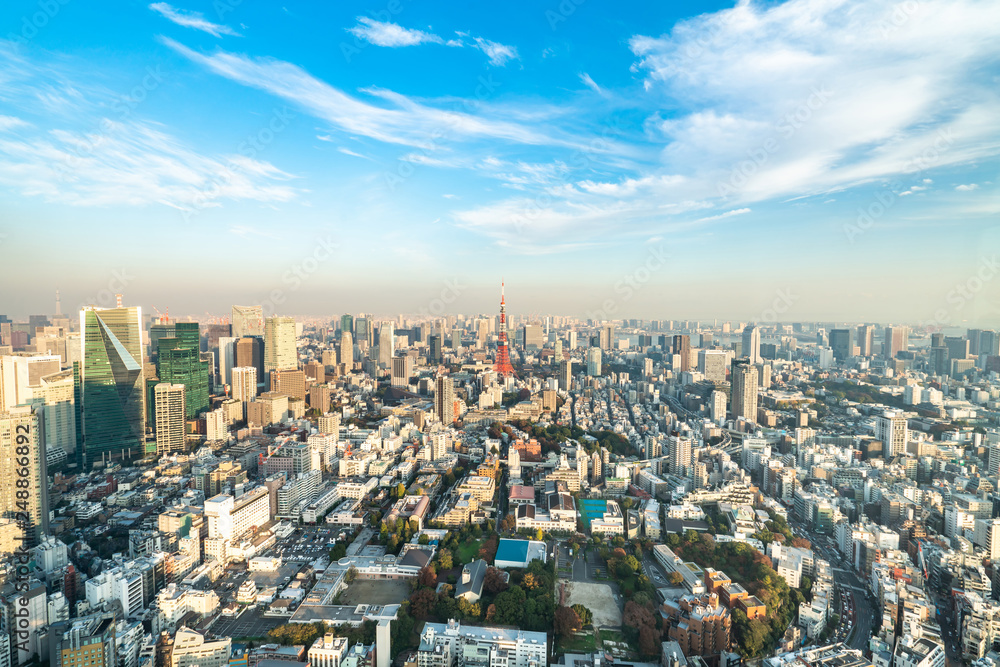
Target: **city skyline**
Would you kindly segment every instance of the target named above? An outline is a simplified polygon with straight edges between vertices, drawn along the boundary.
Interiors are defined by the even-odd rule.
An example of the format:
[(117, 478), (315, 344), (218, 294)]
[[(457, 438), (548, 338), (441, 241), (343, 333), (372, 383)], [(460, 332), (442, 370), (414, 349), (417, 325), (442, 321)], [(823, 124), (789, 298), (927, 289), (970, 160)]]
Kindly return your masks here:
[[(0, 99), (0, 253), (7, 311), (28, 315), (60, 289), (66, 312), (121, 291), (129, 302), (188, 314), (221, 313), (232, 303), (260, 303), (281, 294), (271, 314), (301, 316), (335, 312), (414, 312), (448, 292), (448, 312), (493, 312), (496, 284), (505, 279), (521, 313), (560, 311), (576, 316), (758, 319), (783, 293), (795, 295), (782, 320), (895, 321), (953, 326), (996, 325), (1000, 319), (994, 248), (1000, 247), (996, 183), (1000, 104), (993, 87), (1000, 49), (993, 35), (1000, 11), (994, 3), (787, 2), (776, 5), (713, 3), (687, 9), (563, 3), (500, 14), (463, 6), (328, 7), (120, 3), (99, 18), (77, 4), (12, 3), (0, 8), (4, 92)], [(38, 273), (34, 234), (44, 229), (51, 263)]]

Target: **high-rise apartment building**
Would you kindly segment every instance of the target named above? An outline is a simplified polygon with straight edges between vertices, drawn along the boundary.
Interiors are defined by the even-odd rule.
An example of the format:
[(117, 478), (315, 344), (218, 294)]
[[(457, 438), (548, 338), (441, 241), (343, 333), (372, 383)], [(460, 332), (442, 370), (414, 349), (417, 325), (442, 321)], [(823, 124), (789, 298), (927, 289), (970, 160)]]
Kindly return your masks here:
[(440, 364), (443, 362), (442, 343), (442, 334), (430, 334), (428, 341), (428, 363), (433, 364)]
[(295, 370), (298, 366), (298, 361), (296, 345), (296, 330), (294, 317), (275, 317), (265, 319), (264, 344), (264, 369), (265, 375), (275, 370)]
[(614, 346), (616, 342), (615, 328), (615, 324), (603, 324), (599, 330), (599, 345), (600, 349), (610, 351)]
[(232, 368), (236, 366), (236, 343), (239, 340), (233, 337), (227, 336), (218, 338), (218, 350), (217, 354), (218, 374), (218, 384), (231, 385), (232, 381)]
[(751, 364), (761, 363), (760, 349), (761, 339), (760, 330), (755, 324), (749, 324), (743, 328), (742, 337), (742, 355), (748, 357)]
[(232, 369), (232, 397), (237, 400), (246, 402), (251, 401), (257, 396), (257, 369), (251, 365), (246, 367), (236, 367)]
[(435, 400), (435, 411), (439, 420), (442, 424), (449, 425), (457, 418), (454, 407), (454, 387), (452, 378), (444, 374), (439, 374), (436, 380), (434, 402)]
[(890, 459), (899, 455), (905, 454), (908, 437), (908, 423), (906, 417), (895, 411), (887, 411), (875, 419), (874, 437), (883, 443), (883, 458)]
[(161, 456), (176, 452), (183, 452), (185, 447), (185, 386), (181, 384), (173, 384), (162, 382), (153, 387), (154, 401), (157, 455)]
[(757, 419), (758, 395), (758, 368), (746, 357), (732, 360), (731, 369), (731, 411), (734, 419), (741, 417), (755, 423)]
[(250, 336), (263, 337), (264, 333), (264, 323), (263, 310), (262, 306), (239, 306), (233, 305), (232, 310), (231, 324), (232, 330), (232, 337), (239, 338)]
[(271, 372), (270, 383), (270, 391), (284, 394), (290, 397), (305, 400), (306, 392), (306, 387), (305, 372), (302, 370), (275, 370)]
[(106, 308), (88, 307), (80, 312), (81, 361), (74, 363), (74, 372), (78, 462), (85, 471), (97, 461), (142, 455), (145, 431), (145, 394), (141, 326), (141, 309), (137, 307)]
[[(525, 324), (522, 328), (522, 341), (525, 349), (533, 348), (536, 349), (541, 349), (544, 344), (543, 330), (540, 325), (532, 323), (533, 324)], [(601, 329), (603, 333), (604, 328)]]
[(34, 546), (48, 530), (49, 522), (46, 454), (40, 437), (45, 424), (39, 417), (39, 411), (29, 406), (18, 406), (6, 411), (0, 411), (0, 516), (17, 518), (27, 546)]
[(114, 613), (98, 613), (60, 622), (53, 625), (49, 632), (51, 645), (49, 663), (53, 667), (116, 667), (117, 661), (116, 623)]

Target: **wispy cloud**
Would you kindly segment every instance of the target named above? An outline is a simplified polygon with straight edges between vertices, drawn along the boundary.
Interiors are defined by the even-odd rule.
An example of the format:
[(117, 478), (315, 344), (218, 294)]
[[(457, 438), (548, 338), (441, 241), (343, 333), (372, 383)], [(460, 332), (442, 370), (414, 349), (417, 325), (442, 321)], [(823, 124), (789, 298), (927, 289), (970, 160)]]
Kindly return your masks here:
[(579, 75), (581, 82), (599, 94), (604, 94), (604, 92), (594, 81), (588, 73), (584, 72)]
[(157, 2), (149, 5), (150, 9), (162, 15), (169, 20), (180, 26), (199, 30), (211, 34), (217, 38), (223, 35), (236, 36), (241, 35), (226, 25), (213, 23), (204, 18), (203, 14), (199, 12), (177, 9), (164, 2)]
[(358, 25), (348, 29), (351, 34), (374, 45), (385, 47), (396, 47), (413, 46), (425, 43), (444, 43), (443, 39), (433, 34), (419, 30), (405, 28), (397, 24), (377, 21), (370, 18), (361, 16), (357, 18)]
[(0, 131), (5, 131), (16, 128), (23, 127), (29, 125), (25, 121), (19, 118), (11, 116), (0, 115)]
[(486, 54), (492, 64), (496, 66), (504, 66), (508, 61), (520, 59), (516, 47), (506, 45), (479, 37), (474, 37), (474, 46)]
[[(442, 143), (486, 138), (527, 145), (579, 148), (584, 145), (582, 139), (554, 131), (547, 133), (539, 117), (531, 125), (487, 116), (488, 106), (477, 104), (483, 113), (476, 114), (435, 108), (388, 90), (375, 88), (364, 91), (387, 104), (378, 105), (359, 99), (313, 76), (294, 64), (269, 58), (254, 58), (219, 50), (210, 55), (204, 55), (168, 38), (160, 37), (161, 41), (181, 55), (219, 75), (245, 85), (263, 90), (298, 106), (342, 131), (371, 138), (386, 143), (419, 147), (428, 151), (439, 149)], [(606, 150), (611, 151), (616, 147), (609, 145)]]
[(958, 191), (975, 191), (979, 186), (975, 182), (971, 184), (964, 184), (958, 185), (955, 189)]
[(340, 153), (351, 156), (368, 160), (373, 160), (369, 157), (351, 150), (345, 147), (338, 147), (337, 149)]
[(700, 218), (695, 222), (706, 222), (719, 220), (746, 214), (751, 212), (751, 208), (743, 208), (732, 210), (717, 215)]

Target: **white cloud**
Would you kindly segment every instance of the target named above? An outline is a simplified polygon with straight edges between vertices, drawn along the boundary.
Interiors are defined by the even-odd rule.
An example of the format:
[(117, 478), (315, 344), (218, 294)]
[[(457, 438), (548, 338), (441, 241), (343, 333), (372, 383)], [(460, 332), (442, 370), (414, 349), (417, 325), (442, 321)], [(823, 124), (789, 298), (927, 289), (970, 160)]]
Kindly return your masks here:
[(489, 59), (491, 64), (495, 66), (504, 66), (510, 60), (517, 60), (519, 57), (516, 47), (506, 45), (479, 37), (474, 37), (474, 46), (486, 54)]
[(378, 46), (387, 47), (401, 47), (418, 45), (424, 43), (443, 43), (442, 39), (436, 35), (418, 30), (405, 28), (397, 24), (377, 21), (367, 17), (357, 17), (358, 24), (347, 31), (359, 38)]
[(751, 208), (743, 208), (739, 209), (731, 210), (721, 214), (706, 217), (698, 219), (696, 222), (705, 222), (719, 220), (735, 216), (747, 214), (751, 212)]
[(211, 34), (217, 38), (223, 35), (236, 36), (241, 35), (225, 25), (213, 23), (205, 19), (203, 14), (199, 12), (177, 9), (164, 2), (157, 2), (149, 5), (150, 9), (162, 15), (169, 20), (180, 26), (199, 30)]
[(587, 86), (599, 94), (604, 94), (604, 92), (592, 78), (588, 73), (581, 73), (579, 76), (581, 81)]
[(47, 201), (82, 206), (133, 205), (161, 204), (188, 211), (220, 206), (225, 200), (249, 200), (261, 202), (285, 202), (293, 199), (301, 192), (287, 183), (292, 177), (269, 163), (234, 154), (211, 157), (199, 154), (154, 125), (136, 120), (121, 122), (105, 119), (91, 132), (58, 129), (29, 138), (15, 140), (0, 138), (0, 182), (20, 191), (22, 195), (42, 197)]
[(661, 37), (637, 35), (629, 41), (653, 105), (683, 109), (664, 120), (654, 113), (649, 126), (662, 132), (666, 168), (683, 173), (696, 172), (700, 182), (741, 202), (825, 192), (872, 181), (995, 156), (1000, 150), (1000, 99), (975, 64), (996, 61), (1000, 51), (993, 26), (1000, 22), (1000, 5), (984, 0), (958, 0), (952, 3), (899, 3), (894, 0), (788, 0), (779, 4), (742, 1), (732, 8), (679, 23)]
[(0, 115), (0, 131), (6, 131), (12, 129), (29, 126), (27, 122), (19, 118), (11, 116)]
[(971, 184), (966, 184), (958, 185), (955, 189), (958, 191), (972, 191), (978, 189), (978, 184), (973, 183)]
[[(485, 138), (526, 145), (555, 146), (578, 149), (584, 146), (583, 140), (554, 131), (546, 132), (540, 117), (535, 117), (531, 125), (487, 116), (490, 109), (484, 104), (477, 104), (478, 114), (438, 109), (391, 91), (374, 88), (363, 91), (386, 102), (390, 106), (379, 106), (354, 97), (314, 77), (294, 64), (269, 58), (253, 58), (220, 50), (211, 55), (204, 55), (168, 38), (161, 38), (162, 42), (183, 56), (219, 75), (248, 86), (260, 89), (297, 105), (316, 117), (325, 120), (344, 132), (365, 136), (382, 142), (418, 147), (428, 151), (439, 149), (444, 143)], [(609, 141), (604, 152), (614, 152), (618, 147)]]
[(351, 150), (345, 147), (338, 147), (338, 152), (346, 155), (360, 158), (368, 160), (373, 159), (369, 157)]

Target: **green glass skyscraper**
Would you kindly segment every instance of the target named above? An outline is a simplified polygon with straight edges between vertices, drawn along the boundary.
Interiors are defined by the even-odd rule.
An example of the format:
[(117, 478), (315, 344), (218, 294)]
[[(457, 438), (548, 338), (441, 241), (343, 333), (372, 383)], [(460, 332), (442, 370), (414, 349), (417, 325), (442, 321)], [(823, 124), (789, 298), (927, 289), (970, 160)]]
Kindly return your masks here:
[(85, 469), (91, 468), (96, 461), (129, 458), (141, 455), (145, 428), (144, 394), (145, 390), (142, 361), (141, 310), (136, 307), (105, 309), (88, 307), (80, 312), (80, 322), (82, 353), (80, 362), (74, 362), (75, 399), (78, 447), (78, 463)]
[[(209, 408), (209, 362), (201, 360), (198, 345), (197, 323), (194, 323), (194, 348), (186, 347), (190, 342), (190, 335), (187, 340), (179, 338), (164, 338), (159, 341), (159, 356), (157, 368), (160, 381), (172, 384), (181, 384), (185, 386), (185, 418), (193, 418)], [(178, 328), (184, 323), (178, 323)]]

